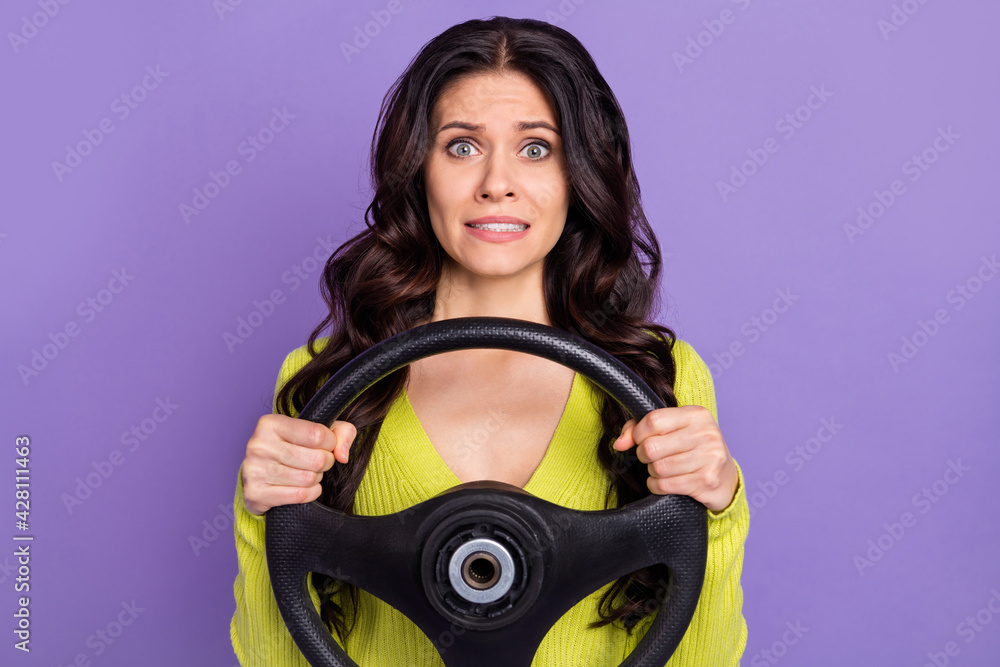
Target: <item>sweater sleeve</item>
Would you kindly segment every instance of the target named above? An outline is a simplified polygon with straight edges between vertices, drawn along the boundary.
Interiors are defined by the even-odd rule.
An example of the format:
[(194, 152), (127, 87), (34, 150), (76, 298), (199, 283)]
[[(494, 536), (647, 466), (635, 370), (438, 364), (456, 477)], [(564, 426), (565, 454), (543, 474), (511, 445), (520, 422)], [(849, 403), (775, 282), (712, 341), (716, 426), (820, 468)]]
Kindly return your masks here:
[[(708, 546), (706, 574), (697, 607), (685, 635), (666, 667), (738, 667), (747, 642), (747, 626), (742, 611), (743, 595), (740, 581), (744, 554), (744, 544), (749, 530), (749, 511), (742, 472), (737, 462), (738, 482), (734, 497), (729, 506), (719, 512), (708, 511)], [(673, 355), (678, 371), (674, 389), (679, 405), (700, 405), (709, 409), (718, 421), (712, 376), (706, 364), (688, 343), (679, 340), (675, 343)], [(653, 616), (647, 616), (635, 631), (641, 637), (652, 622)]]
[[(236, 608), (231, 621), (231, 641), (238, 660), (243, 667), (309, 667), (308, 663), (295, 644), (282, 619), (271, 587), (265, 552), (265, 516), (251, 514), (244, 504), (241, 472), (238, 470), (234, 506), (234, 531), (238, 564), (238, 573), (233, 586)], [(287, 355), (281, 367), (275, 390), (275, 395), (288, 380), (309, 358), (302, 347)], [(312, 602), (318, 613), (320, 602), (319, 595), (311, 584), (309, 589)], [(272, 411), (277, 412), (273, 402)]]

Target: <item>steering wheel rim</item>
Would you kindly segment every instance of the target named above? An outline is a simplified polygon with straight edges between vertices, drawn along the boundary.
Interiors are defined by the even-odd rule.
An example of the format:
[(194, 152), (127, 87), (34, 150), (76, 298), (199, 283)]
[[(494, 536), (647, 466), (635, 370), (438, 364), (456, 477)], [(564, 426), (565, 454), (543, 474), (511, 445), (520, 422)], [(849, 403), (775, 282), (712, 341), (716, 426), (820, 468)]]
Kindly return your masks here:
[[(613, 545), (628, 545), (645, 555), (623, 554), (632, 563), (667, 564), (673, 576), (669, 598), (660, 605), (652, 624), (634, 651), (621, 663), (622, 667), (663, 666), (678, 645), (693, 615), (702, 586), (707, 556), (707, 517), (704, 505), (687, 496), (651, 495), (617, 509), (583, 513), (554, 505), (509, 485), (473, 483), (454, 488), (395, 515), (360, 517), (346, 515), (317, 502), (273, 507), (266, 513), (265, 546), (269, 573), (279, 610), (293, 640), (313, 667), (359, 667), (343, 651), (316, 614), (309, 595), (308, 573), (314, 571), (354, 583), (398, 608), (428, 634), (443, 626), (428, 610), (433, 606), (442, 619), (449, 612), (438, 603), (386, 598), (400, 593), (370, 580), (367, 587), (333, 569), (330, 559), (351, 560), (354, 552), (336, 551), (338, 542), (350, 541), (355, 552), (361, 542), (360, 531), (374, 529), (379, 521), (406, 521), (398, 516), (415, 512), (429, 522), (457, 512), (461, 507), (504, 508), (508, 528), (525, 518), (524, 540), (550, 539), (553, 562), (560, 552), (551, 527), (559, 522), (568, 526), (585, 514), (588, 527), (600, 524)], [(434, 322), (408, 329), (362, 352), (336, 372), (304, 407), (299, 417), (328, 426), (365, 390), (392, 372), (419, 359), (452, 350), (479, 348), (520, 351), (549, 359), (585, 375), (637, 419), (664, 404), (640, 377), (610, 354), (590, 342), (556, 328), (522, 320), (493, 317), (467, 317)], [(473, 661), (469, 652), (477, 650), (476, 637), (490, 637), (504, 628), (475, 629), (462, 632), (467, 648), (442, 655), (448, 667), (463, 665), (513, 665), (513, 652)], [(527, 666), (550, 623), (532, 635), (530, 653), (521, 650), (515, 658)], [(555, 621), (565, 600), (550, 601), (533, 603)], [(541, 574), (554, 566), (533, 553), (535, 578), (553, 587)], [(422, 525), (398, 540), (424, 543), (431, 531)], [(382, 545), (356, 562), (375, 563), (392, 549)], [(631, 525), (628, 534), (619, 526), (627, 520), (643, 526), (639, 541)], [(620, 576), (641, 567), (634, 567), (599, 583), (575, 601)], [(399, 558), (414, 558), (422, 546), (415, 551), (392, 553)], [(573, 541), (575, 533), (566, 527), (562, 537)], [(506, 627), (512, 633), (519, 622), (516, 616)], [(680, 536), (662, 528), (669, 525), (685, 533)], [(603, 569), (590, 577), (604, 577), (613, 570)], [(526, 601), (519, 614), (534, 613)], [(432, 596), (425, 582), (425, 595)]]

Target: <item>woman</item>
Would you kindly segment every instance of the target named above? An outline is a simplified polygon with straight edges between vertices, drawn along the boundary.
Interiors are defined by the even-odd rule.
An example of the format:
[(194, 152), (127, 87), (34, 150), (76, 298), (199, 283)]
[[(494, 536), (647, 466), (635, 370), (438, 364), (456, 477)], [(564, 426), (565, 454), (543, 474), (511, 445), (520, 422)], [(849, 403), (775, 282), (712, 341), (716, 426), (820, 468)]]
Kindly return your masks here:
[[(567, 32), (543, 22), (496, 17), (453, 26), (425, 46), (386, 97), (371, 155), (375, 197), (365, 213), (369, 228), (338, 248), (326, 265), (322, 285), (330, 312), (303, 346), (288, 355), (278, 376), (274, 412), (261, 418), (247, 448), (236, 490), (236, 538), (240, 569), (234, 588), (238, 606), (231, 625), (233, 646), (243, 665), (306, 666), (281, 620), (269, 586), (264, 549), (264, 512), (272, 506), (318, 500), (343, 511), (371, 515), (398, 512), (459, 483), (483, 479), (506, 481), (560, 505), (591, 511), (624, 504), (654, 492), (691, 495), (708, 507), (709, 555), (706, 579), (693, 620), (669, 666), (737, 665), (747, 640), (739, 579), (749, 516), (740, 472), (718, 429), (711, 376), (697, 353), (665, 327), (652, 323), (660, 266), (659, 246), (641, 208), (625, 122), (615, 97), (583, 46)], [(572, 370), (539, 357), (503, 350), (457, 350), (422, 359), (388, 376), (359, 397), (330, 429), (295, 417), (328, 377), (357, 354), (390, 336), (420, 324), (463, 316), (509, 316), (571, 331), (607, 350), (638, 373), (668, 405), (635, 422), (617, 403)], [(656, 566), (611, 583), (581, 601), (553, 626), (536, 653), (534, 665), (618, 665), (639, 641), (654, 616), (668, 574)], [(442, 665), (431, 641), (400, 613), (366, 593), (314, 573), (311, 583), (312, 600), (339, 643), (359, 665)]]

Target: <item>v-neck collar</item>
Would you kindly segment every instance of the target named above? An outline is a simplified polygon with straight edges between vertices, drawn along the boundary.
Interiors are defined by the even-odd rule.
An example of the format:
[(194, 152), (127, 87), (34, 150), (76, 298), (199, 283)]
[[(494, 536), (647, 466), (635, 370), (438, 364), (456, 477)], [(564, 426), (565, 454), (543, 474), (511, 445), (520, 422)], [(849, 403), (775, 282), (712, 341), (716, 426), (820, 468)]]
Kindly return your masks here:
[[(378, 515), (399, 512), (461, 484), (458, 478), (439, 455), (419, 421), (403, 388), (392, 403), (384, 419), (365, 474), (357, 491), (355, 510), (360, 515)], [(578, 372), (574, 377), (566, 404), (542, 459), (523, 488), (528, 493), (562, 506), (582, 510), (603, 510), (607, 486), (606, 474), (597, 457), (596, 448), (603, 430), (600, 412), (599, 389)]]
[[(399, 401), (401, 413), (399, 417), (413, 424), (414, 428), (409, 433), (417, 438), (405, 452), (400, 452), (418, 468), (434, 479), (436, 488), (437, 483), (444, 482), (448, 488), (462, 483), (444, 461), (434, 446), (417, 416), (404, 387)], [(559, 452), (571, 407), (579, 397), (583, 378), (579, 373), (575, 373), (567, 400), (542, 459), (523, 488), (527, 492), (534, 493), (533, 488), (544, 484), (549, 471), (560, 457)]]

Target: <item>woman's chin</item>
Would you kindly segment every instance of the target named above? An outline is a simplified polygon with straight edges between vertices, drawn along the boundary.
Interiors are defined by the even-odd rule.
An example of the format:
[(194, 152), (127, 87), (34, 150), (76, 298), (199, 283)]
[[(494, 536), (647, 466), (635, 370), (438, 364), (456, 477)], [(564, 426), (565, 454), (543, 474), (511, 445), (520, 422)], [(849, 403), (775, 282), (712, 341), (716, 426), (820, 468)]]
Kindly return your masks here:
[(483, 264), (463, 267), (463, 271), (469, 280), (505, 282), (524, 279), (529, 269), (522, 264), (515, 265), (511, 264), (496, 265), (498, 264)]
[(522, 278), (533, 271), (541, 272), (542, 262), (527, 264), (522, 260), (511, 258), (499, 258), (495, 257), (473, 257), (458, 261), (450, 259), (448, 269), (452, 279), (467, 280), (513, 280)]

